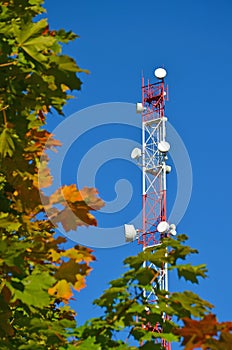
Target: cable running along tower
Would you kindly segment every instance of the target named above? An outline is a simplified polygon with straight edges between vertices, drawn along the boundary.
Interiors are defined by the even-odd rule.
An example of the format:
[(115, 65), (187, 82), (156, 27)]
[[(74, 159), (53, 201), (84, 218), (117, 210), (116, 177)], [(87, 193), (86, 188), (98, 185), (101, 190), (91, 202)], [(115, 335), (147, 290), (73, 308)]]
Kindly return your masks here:
[[(142, 115), (142, 149), (136, 148), (131, 152), (131, 157), (138, 160), (142, 168), (142, 230), (135, 230), (134, 225), (125, 225), (125, 231), (126, 241), (132, 241), (138, 238), (138, 243), (143, 245), (143, 250), (150, 249), (160, 244), (163, 237), (169, 235), (176, 235), (174, 223), (170, 225), (167, 221), (166, 198), (166, 175), (171, 171), (171, 167), (166, 164), (168, 152), (170, 148), (170, 144), (166, 140), (166, 126), (167, 118), (165, 115), (165, 101), (167, 100), (168, 92), (164, 79), (166, 76), (166, 70), (162, 68), (157, 68), (154, 73), (157, 80), (154, 84), (149, 82), (145, 85), (144, 76), (142, 79), (142, 103), (136, 103), (136, 111)], [(155, 303), (157, 299), (155, 293), (158, 284), (160, 289), (168, 291), (168, 276), (167, 265), (164, 263), (161, 269), (148, 262), (144, 265), (155, 268), (159, 274), (158, 282), (154, 282), (154, 287), (150, 293), (144, 292), (146, 298), (149, 303)], [(171, 344), (163, 340), (162, 345), (166, 350), (171, 350)]]

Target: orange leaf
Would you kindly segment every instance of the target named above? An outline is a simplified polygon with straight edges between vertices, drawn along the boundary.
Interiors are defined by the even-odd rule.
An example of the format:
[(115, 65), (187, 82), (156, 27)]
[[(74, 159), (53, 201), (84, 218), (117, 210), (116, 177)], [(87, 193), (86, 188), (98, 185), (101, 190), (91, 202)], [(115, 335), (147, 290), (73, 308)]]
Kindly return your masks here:
[[(51, 220), (56, 224), (60, 222), (65, 230), (66, 232), (72, 230), (76, 230), (78, 226), (97, 226), (97, 222), (95, 218), (89, 211), (94, 210), (100, 209), (105, 203), (99, 198), (95, 196), (98, 194), (97, 190), (93, 188), (89, 188), (85, 187), (83, 190), (79, 191), (75, 184), (67, 186), (64, 186), (56, 191), (50, 196), (49, 203), (48, 207), (46, 209), (49, 214)], [(60, 210), (52, 206), (57, 204), (61, 204), (64, 208)]]
[(54, 296), (59, 299), (61, 298), (63, 301), (63, 302), (67, 303), (70, 298), (72, 297), (73, 293), (72, 294), (71, 284), (65, 280), (59, 280), (55, 285), (55, 286), (49, 289), (48, 292), (50, 295)]
[(82, 275), (78, 274), (76, 276), (76, 280), (77, 280), (73, 287), (74, 287), (75, 290), (79, 291), (84, 288), (86, 287), (85, 279)]
[(218, 326), (217, 320), (215, 315), (211, 314), (205, 316), (202, 320), (193, 320), (189, 318), (183, 318), (184, 326), (184, 327), (175, 330), (175, 334), (180, 336), (183, 337), (182, 345), (185, 345), (185, 350), (190, 350), (203, 346), (208, 339), (212, 337), (217, 335), (218, 331), (217, 324)]

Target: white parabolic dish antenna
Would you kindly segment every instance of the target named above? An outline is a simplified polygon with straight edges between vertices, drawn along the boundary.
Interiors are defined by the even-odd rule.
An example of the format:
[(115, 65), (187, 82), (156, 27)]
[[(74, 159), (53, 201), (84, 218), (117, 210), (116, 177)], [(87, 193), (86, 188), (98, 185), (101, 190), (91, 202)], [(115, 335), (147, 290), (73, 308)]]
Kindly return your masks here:
[(132, 159), (136, 159), (140, 158), (142, 153), (141, 151), (142, 150), (138, 148), (134, 148), (131, 153), (131, 157)]
[(167, 71), (163, 68), (157, 68), (154, 72), (155, 77), (159, 79), (162, 79), (166, 77), (167, 73)]
[(142, 103), (136, 103), (136, 113), (138, 113), (139, 114), (144, 112), (144, 107)]
[(169, 229), (169, 225), (166, 221), (162, 221), (158, 224), (157, 228), (158, 232), (163, 233), (167, 232)]
[(170, 145), (169, 143), (165, 141), (160, 141), (162, 142), (159, 142), (158, 146), (158, 150), (163, 153), (167, 153), (170, 149)]
[(126, 224), (124, 225), (125, 237), (125, 241), (128, 242), (133, 242), (137, 237), (137, 232), (134, 226), (135, 225)]

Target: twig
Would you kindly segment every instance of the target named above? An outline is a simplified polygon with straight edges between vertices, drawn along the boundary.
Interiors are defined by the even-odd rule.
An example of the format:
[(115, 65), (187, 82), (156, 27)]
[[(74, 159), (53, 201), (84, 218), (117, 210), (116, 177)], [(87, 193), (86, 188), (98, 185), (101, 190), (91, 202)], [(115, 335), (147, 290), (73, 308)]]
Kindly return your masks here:
[(17, 62), (15, 61), (10, 61), (12, 62), (9, 62), (1, 64), (0, 63), (0, 67), (4, 67), (17, 64)]
[(3, 112), (4, 124), (7, 125), (7, 120), (5, 108), (1, 111)]

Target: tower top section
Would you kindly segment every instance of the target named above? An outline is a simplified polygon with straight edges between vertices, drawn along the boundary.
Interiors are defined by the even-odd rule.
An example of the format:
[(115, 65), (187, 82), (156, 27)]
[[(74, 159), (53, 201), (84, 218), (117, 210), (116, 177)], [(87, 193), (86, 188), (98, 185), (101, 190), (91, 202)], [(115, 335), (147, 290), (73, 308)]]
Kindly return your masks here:
[(165, 100), (167, 100), (168, 94), (168, 89), (165, 83), (164, 79), (167, 75), (167, 71), (163, 68), (157, 68), (154, 72), (154, 76), (159, 80), (151, 84), (149, 79), (146, 85), (145, 82), (144, 77), (142, 77), (142, 103), (137, 104), (137, 113), (143, 113), (143, 121), (148, 121), (152, 117), (154, 120), (154, 113), (159, 117), (164, 117)]

